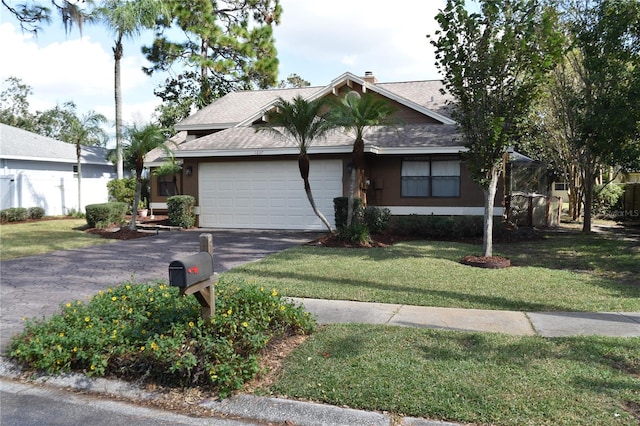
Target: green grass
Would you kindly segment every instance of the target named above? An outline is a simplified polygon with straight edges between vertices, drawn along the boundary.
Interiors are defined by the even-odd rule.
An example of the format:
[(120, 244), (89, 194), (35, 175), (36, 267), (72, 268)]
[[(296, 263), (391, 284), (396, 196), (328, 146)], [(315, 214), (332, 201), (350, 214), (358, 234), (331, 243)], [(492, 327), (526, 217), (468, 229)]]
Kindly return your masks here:
[(6, 260), (51, 252), (57, 250), (71, 250), (113, 241), (83, 232), (82, 228), (86, 226), (86, 219), (60, 219), (58, 220), (48, 220), (33, 222), (0, 225), (0, 260)]
[(353, 325), (333, 325), (322, 328), (294, 351), (286, 360), (276, 382), (265, 392), (283, 396), (369, 410), (382, 410), (397, 414), (467, 423), (505, 425), (638, 425), (640, 411), (640, 339), (590, 337), (551, 339), (493, 334), (468, 333), (357, 324)]
[(466, 255), (479, 253), (480, 247), (461, 243), (426, 241), (403, 242), (387, 248), (365, 249), (333, 248), (306, 246), (296, 247), (268, 257), (261, 261), (238, 267), (224, 274), (276, 287), (286, 296), (432, 306), (525, 311), (640, 311), (640, 253), (633, 242), (607, 238), (601, 235), (582, 235), (578, 233), (554, 233), (544, 239), (496, 246), (495, 253), (512, 259), (513, 267), (497, 270), (474, 268), (460, 264), (459, 260)]

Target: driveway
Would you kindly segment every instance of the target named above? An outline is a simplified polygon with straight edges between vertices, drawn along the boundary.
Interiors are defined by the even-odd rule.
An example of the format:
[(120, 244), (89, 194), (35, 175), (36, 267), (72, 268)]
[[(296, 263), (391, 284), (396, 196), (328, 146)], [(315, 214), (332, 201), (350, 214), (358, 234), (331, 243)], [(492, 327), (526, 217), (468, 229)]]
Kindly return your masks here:
[(77, 250), (52, 252), (48, 254), (0, 262), (0, 350), (5, 351), (12, 335), (21, 331), (23, 318), (43, 317), (57, 312), (61, 303), (76, 300), (85, 300), (103, 289), (128, 281), (143, 283), (158, 280), (168, 281), (168, 264), (177, 256), (199, 252), (199, 234), (210, 233), (214, 236), (214, 271), (222, 272), (241, 264), (258, 260), (268, 255), (312, 240), (318, 237), (317, 233), (294, 231), (197, 230), (165, 232), (150, 237), (109, 243)]

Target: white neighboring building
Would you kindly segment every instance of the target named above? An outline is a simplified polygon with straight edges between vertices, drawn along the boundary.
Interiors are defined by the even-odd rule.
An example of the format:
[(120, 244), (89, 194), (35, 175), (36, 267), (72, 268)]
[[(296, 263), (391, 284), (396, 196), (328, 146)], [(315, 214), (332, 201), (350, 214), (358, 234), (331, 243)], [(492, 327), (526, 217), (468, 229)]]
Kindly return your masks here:
[(0, 123), (0, 209), (15, 207), (44, 207), (46, 216), (64, 215), (74, 211), (85, 211), (85, 205), (108, 202), (107, 182), (116, 178), (114, 165), (106, 159), (108, 150), (104, 148), (82, 146), (81, 206), (78, 206), (78, 187), (76, 150), (75, 145), (60, 141)]

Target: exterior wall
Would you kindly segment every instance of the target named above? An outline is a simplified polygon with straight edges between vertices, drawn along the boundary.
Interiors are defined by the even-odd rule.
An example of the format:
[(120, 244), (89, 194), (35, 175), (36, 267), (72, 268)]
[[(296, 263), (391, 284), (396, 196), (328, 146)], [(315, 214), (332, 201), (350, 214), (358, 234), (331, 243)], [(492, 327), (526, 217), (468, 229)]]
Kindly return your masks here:
[[(393, 214), (434, 214), (438, 215), (463, 214), (480, 215), (484, 214), (484, 196), (482, 188), (473, 181), (467, 168), (461, 162), (460, 175), (460, 196), (448, 198), (442, 197), (401, 197), (401, 172), (403, 156), (369, 156), (367, 160), (368, 166), (364, 180), (369, 182), (367, 190), (367, 200), (370, 205), (384, 206), (390, 208)], [(503, 193), (502, 182), (499, 182), (495, 205), (495, 215), (502, 215)], [(437, 159), (435, 155), (431, 158)]]
[(103, 203), (108, 201), (107, 183), (116, 177), (112, 166), (103, 166), (88, 164), (82, 164), (81, 197), (82, 206), (78, 206), (78, 185), (77, 174), (73, 172), (74, 163), (41, 162), (22, 160), (3, 160), (2, 177), (2, 209), (13, 207), (41, 207), (45, 209), (45, 214), (51, 216), (67, 214), (71, 211), (84, 211), (84, 207), (89, 204)]

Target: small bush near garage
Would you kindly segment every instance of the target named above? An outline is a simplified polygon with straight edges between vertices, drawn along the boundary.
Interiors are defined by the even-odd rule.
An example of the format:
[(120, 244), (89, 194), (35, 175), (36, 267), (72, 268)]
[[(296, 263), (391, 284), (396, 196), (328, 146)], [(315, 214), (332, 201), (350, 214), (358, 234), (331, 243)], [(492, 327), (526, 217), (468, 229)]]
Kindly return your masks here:
[[(333, 199), (334, 203), (334, 216), (336, 227), (339, 230), (344, 228), (347, 226), (348, 210), (348, 197), (337, 197)], [(363, 205), (362, 199), (358, 198), (354, 198), (354, 222), (356, 222), (358, 218), (362, 218), (364, 210)]]
[(363, 218), (367, 228), (373, 234), (380, 234), (384, 232), (388, 227), (391, 214), (390, 210), (387, 208), (382, 208), (374, 206), (367, 206), (364, 210)]
[(87, 224), (91, 228), (105, 228), (115, 223), (118, 224), (125, 222), (125, 217), (128, 207), (127, 203), (121, 202), (113, 202), (109, 203), (105, 203), (88, 205), (85, 207)]
[(175, 195), (177, 196), (167, 197), (167, 203), (168, 215), (170, 223), (175, 226), (179, 226), (183, 228), (192, 228), (195, 224), (195, 215), (194, 211), (195, 205), (195, 198), (189, 195)]
[(216, 310), (211, 322), (200, 318), (200, 306), (194, 297), (180, 297), (177, 288), (161, 284), (125, 284), (100, 292), (86, 303), (79, 301), (66, 303), (59, 314), (44, 320), (27, 320), (23, 333), (15, 337), (10, 344), (10, 358), (31, 369), (54, 374), (72, 371), (84, 372), (91, 376), (110, 376), (174, 387), (198, 386), (217, 392), (224, 398), (260, 372), (259, 355), (272, 340), (289, 335), (310, 333), (315, 327), (315, 322), (303, 309), (282, 298), (275, 289), (267, 289), (238, 280), (231, 282), (220, 281), (216, 287)]
[(395, 234), (427, 239), (458, 239), (482, 237), (483, 233), (483, 216), (459, 216), (409, 215), (407, 216), (394, 216), (391, 221), (390, 228)]
[(115, 179), (108, 182), (107, 187), (110, 200), (118, 202), (122, 202), (128, 205), (128, 206), (132, 206), (134, 201), (136, 184), (136, 179), (132, 177), (132, 178)]

